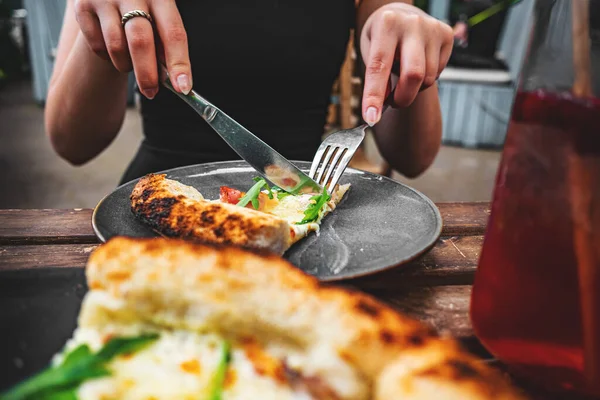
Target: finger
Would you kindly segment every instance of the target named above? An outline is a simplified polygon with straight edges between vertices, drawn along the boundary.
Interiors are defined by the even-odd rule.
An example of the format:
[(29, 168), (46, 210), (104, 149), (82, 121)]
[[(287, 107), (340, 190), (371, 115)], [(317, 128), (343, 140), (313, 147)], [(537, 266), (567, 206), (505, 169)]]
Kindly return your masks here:
[(75, 8), (76, 18), (79, 25), (80, 29), (92, 51), (100, 57), (106, 60), (110, 60), (107, 49), (104, 42), (100, 23), (95, 11), (89, 3), (84, 1), (77, 1), (75, 4)]
[(155, 17), (155, 23), (164, 51), (165, 61), (173, 86), (177, 92), (188, 94), (192, 88), (193, 84), (188, 49), (188, 41), (186, 32), (180, 14), (174, 1), (157, 0), (152, 2), (152, 12)]
[(437, 79), (439, 67), (439, 57), (440, 51), (438, 46), (430, 44), (425, 51), (426, 58), (425, 65), (426, 65), (425, 74), (422, 84), (419, 90), (423, 90), (433, 85)]
[(371, 126), (378, 122), (381, 117), (381, 110), (385, 97), (391, 70), (398, 43), (398, 38), (395, 28), (395, 20), (393, 12), (384, 12), (380, 21), (372, 26), (371, 39), (368, 48), (368, 52), (363, 93), (362, 109), (363, 119)]
[[(440, 37), (442, 41), (442, 45), (439, 53), (438, 62), (439, 60), (437, 76), (439, 76), (447, 64), (452, 52), (454, 42), (453, 37), (453, 29), (448, 25), (440, 21), (439, 22), (439, 33), (438, 37)], [(466, 29), (465, 32), (466, 35)]]
[(108, 4), (99, 10), (100, 24), (102, 28), (103, 39), (110, 58), (117, 70), (124, 73), (132, 70), (132, 64), (124, 31), (121, 24), (119, 10)]
[[(151, 100), (158, 91), (158, 75), (156, 54), (153, 28), (151, 23), (146, 18), (140, 17), (135, 17), (126, 22), (124, 27), (130, 55), (138, 86), (142, 94)], [(120, 10), (121, 15), (132, 10), (142, 10), (148, 12), (143, 3), (135, 2), (129, 2)]]
[(441, 49), (440, 51), (438, 63), (438, 76), (439, 76), (445, 67), (446, 67), (452, 52), (453, 46), (453, 41), (449, 41), (449, 42), (444, 44)]
[(419, 36), (409, 36), (402, 42), (400, 53), (400, 75), (394, 95), (394, 100), (397, 105), (403, 107), (409, 106), (414, 100), (417, 95), (425, 77), (426, 69), (426, 65), (425, 48)]

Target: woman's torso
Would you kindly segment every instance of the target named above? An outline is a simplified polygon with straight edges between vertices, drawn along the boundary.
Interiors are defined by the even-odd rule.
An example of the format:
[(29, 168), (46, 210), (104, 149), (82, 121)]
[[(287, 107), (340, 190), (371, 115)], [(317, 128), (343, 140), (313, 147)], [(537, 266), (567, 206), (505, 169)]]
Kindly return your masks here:
[[(267, 0), (263, 1), (233, 0), (219, 1), (179, 0), (177, 3), (187, 31), (195, 90), (290, 159), (310, 159), (318, 146), (325, 122), (332, 85), (343, 61), (350, 30), (354, 24), (354, 0)], [(142, 98), (142, 113), (145, 141), (123, 178), (125, 182), (147, 173), (183, 165), (240, 158), (195, 112), (162, 86), (153, 101)]]

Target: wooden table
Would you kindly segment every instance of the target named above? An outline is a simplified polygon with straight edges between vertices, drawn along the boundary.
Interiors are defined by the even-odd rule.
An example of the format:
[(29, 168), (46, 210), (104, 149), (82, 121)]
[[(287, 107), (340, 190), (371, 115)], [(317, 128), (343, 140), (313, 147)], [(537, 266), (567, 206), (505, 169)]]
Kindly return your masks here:
[[(474, 337), (468, 313), (472, 282), (483, 242), (483, 237), (490, 211), (488, 203), (442, 203), (438, 204), (444, 223), (442, 236), (433, 249), (421, 258), (405, 266), (370, 276), (342, 283), (356, 287), (377, 297), (403, 312), (431, 325), (441, 332), (448, 333), (460, 340), (473, 352), (485, 358), (489, 356)], [(0, 210), (0, 271), (46, 268), (51, 267), (84, 267), (90, 254), (99, 244), (91, 226), (92, 210), (87, 209), (47, 210)], [(545, 394), (538, 398), (550, 398)]]
[[(407, 266), (350, 282), (354, 285), (388, 302), (400, 310), (429, 323), (441, 331), (448, 331), (456, 337), (469, 340), (473, 335), (468, 316), (469, 296), (489, 211), (488, 203), (450, 203), (438, 205), (444, 221), (442, 237), (433, 249), (423, 257)], [(99, 243), (91, 227), (91, 209), (76, 209), (12, 210), (0, 210), (0, 270), (7, 270), (51, 267), (84, 267), (89, 255)]]

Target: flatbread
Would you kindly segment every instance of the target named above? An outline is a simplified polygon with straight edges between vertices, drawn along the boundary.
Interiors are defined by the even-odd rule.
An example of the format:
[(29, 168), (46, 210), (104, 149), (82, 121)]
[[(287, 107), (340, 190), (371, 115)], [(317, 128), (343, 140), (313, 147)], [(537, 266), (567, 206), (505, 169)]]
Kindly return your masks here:
[[(155, 335), (155, 340), (136, 352), (120, 355), (106, 363), (110, 375), (86, 380), (73, 389), (79, 400), (104, 399), (278, 399), (359, 400), (424, 399), (499, 400), (523, 398), (495, 371), (460, 348), (454, 340), (438, 336), (431, 328), (400, 314), (365, 294), (322, 285), (278, 256), (227, 246), (212, 246), (165, 238), (139, 239), (117, 237), (100, 247), (91, 255), (86, 271), (89, 291), (84, 298), (77, 329), (61, 354), (55, 358), (55, 368), (60, 368), (72, 351), (85, 345), (97, 352), (115, 338)], [(223, 364), (225, 352), (230, 359)]]
[(220, 244), (232, 244), (248, 248), (265, 249), (281, 255), (293, 244), (305, 237), (312, 231), (318, 231), (322, 219), (333, 210), (342, 199), (349, 186), (339, 186), (315, 222), (304, 224), (297, 224), (302, 217), (304, 211), (311, 203), (311, 194), (288, 196), (279, 201), (276, 197), (258, 210), (246, 207), (241, 207), (216, 200), (207, 200), (194, 188), (168, 178), (163, 174), (150, 174), (140, 179), (131, 193), (131, 208), (136, 217), (164, 236)]

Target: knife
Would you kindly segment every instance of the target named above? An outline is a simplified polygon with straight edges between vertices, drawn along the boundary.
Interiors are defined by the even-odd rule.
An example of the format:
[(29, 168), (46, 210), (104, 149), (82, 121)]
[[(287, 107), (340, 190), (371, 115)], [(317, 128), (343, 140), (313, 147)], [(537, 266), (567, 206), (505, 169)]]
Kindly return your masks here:
[(182, 99), (196, 111), (224, 140), (237, 154), (249, 164), (261, 175), (273, 184), (292, 194), (308, 192), (315, 193), (321, 193), (324, 189), (293, 164), (271, 147), (207, 100), (193, 90), (187, 95), (177, 92), (172, 85), (166, 68), (163, 64), (159, 63), (161, 71), (160, 77), (162, 84)]

